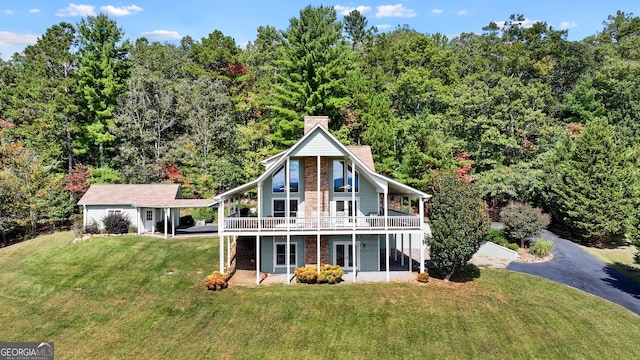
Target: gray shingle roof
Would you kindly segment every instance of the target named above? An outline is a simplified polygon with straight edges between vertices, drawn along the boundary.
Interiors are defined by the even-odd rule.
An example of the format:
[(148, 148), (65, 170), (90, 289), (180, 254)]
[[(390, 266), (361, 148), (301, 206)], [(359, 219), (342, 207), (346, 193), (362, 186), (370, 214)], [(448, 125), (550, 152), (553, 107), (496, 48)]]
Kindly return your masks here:
[(140, 207), (201, 207), (210, 206), (214, 203), (214, 199), (182, 199), (179, 184), (93, 184), (79, 201), (77, 205), (130, 205)]

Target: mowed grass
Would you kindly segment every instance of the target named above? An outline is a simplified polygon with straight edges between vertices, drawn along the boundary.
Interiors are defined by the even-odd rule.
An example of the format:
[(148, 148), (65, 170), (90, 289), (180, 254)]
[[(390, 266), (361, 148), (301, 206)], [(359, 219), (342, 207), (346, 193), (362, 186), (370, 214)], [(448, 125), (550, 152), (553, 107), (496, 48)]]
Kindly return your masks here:
[(251, 287), (233, 287), (220, 292), (208, 292), (203, 285), (204, 276), (216, 268), (219, 242), (215, 237), (168, 240), (136, 236), (98, 237), (72, 245), (69, 232), (38, 238), (0, 250), (0, 340), (5, 341), (55, 341), (56, 359), (122, 359), (126, 358), (177, 359), (218, 358), (249, 359), (377, 359), (406, 358), (451, 359), (603, 359), (640, 359), (640, 317), (621, 307), (571, 288), (531, 276), (499, 270), (483, 269), (479, 278), (463, 283), (446, 283), (435, 279), (428, 283), (309, 285), (279, 285)]
[(635, 247), (631, 245), (601, 249), (590, 247), (580, 246), (586, 251), (598, 259), (616, 270), (634, 282), (640, 285), (640, 265), (634, 263), (634, 259), (633, 254), (637, 251)]

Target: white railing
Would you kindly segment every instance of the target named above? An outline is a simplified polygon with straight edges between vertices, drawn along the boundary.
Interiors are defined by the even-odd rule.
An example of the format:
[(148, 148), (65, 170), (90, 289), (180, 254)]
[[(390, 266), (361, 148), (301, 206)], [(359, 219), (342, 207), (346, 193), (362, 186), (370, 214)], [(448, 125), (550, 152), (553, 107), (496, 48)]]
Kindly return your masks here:
[(311, 230), (343, 230), (347, 229), (370, 230), (399, 229), (421, 229), (422, 222), (419, 216), (405, 215), (407, 216), (390, 216), (386, 218), (386, 224), (384, 216), (367, 216), (349, 217), (325, 216), (318, 218), (317, 216), (289, 218), (288, 224), (287, 219), (282, 217), (269, 217), (265, 218), (251, 217), (233, 217), (224, 219), (223, 231), (277, 231), (288, 230), (292, 231)]

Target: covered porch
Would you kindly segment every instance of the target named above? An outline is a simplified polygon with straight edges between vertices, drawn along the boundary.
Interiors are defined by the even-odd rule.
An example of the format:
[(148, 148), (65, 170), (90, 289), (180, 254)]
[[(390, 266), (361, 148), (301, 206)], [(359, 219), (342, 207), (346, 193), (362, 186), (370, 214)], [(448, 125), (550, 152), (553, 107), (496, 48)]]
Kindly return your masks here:
[(161, 230), (166, 240), (169, 236), (174, 237), (181, 232), (186, 233), (190, 232), (181, 230), (180, 217), (180, 213), (181, 209), (196, 208), (205, 208), (214, 206), (217, 203), (212, 199), (174, 199), (166, 201), (136, 204), (136, 226), (138, 230), (138, 234), (149, 233), (153, 234)]

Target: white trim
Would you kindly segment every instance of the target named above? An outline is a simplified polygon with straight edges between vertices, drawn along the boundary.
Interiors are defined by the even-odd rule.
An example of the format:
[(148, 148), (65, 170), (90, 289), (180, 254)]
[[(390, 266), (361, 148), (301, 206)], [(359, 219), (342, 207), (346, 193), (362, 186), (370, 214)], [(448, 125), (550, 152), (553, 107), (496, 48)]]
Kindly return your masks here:
[[(276, 268), (282, 269), (287, 267), (286, 261), (287, 259), (287, 240), (276, 240), (274, 237), (273, 256), (273, 268), (275, 273)], [(285, 264), (281, 265), (278, 265), (277, 260), (277, 245), (285, 245)], [(299, 255), (298, 250), (298, 243), (289, 241), (289, 245), (293, 245), (294, 251), (293, 255), (295, 262), (289, 264), (289, 268), (293, 267), (297, 267), (297, 256)], [(292, 254), (289, 254), (289, 260), (290, 258)]]
[[(337, 216), (337, 201), (351, 202), (354, 198), (350, 196), (348, 197), (334, 196), (330, 204), (330, 212), (331, 216)], [(360, 197), (355, 197), (354, 211), (351, 216), (364, 216), (360, 210)], [(349, 217), (348, 210), (348, 206), (345, 211), (345, 217)]]
[[(287, 203), (287, 198), (283, 197), (278, 197), (276, 198), (272, 198), (272, 203), (271, 214), (274, 218), (275, 216), (275, 206), (274, 202), (277, 200), (283, 200), (285, 203), (285, 212), (284, 210), (285, 215), (284, 218), (291, 217), (286, 215), (288, 214), (286, 213), (290, 213), (290, 204)], [(300, 198), (298, 197), (289, 197), (289, 201), (293, 201), (293, 200), (297, 201), (297, 203), (296, 218), (297, 218), (301, 210), (300, 208), (301, 204)], [(289, 210), (288, 212), (286, 211)]]
[[(344, 245), (348, 246), (353, 247), (353, 240), (340, 240), (338, 241), (334, 241), (332, 247), (333, 253), (332, 260), (332, 264), (338, 265), (337, 260), (337, 253), (336, 249), (337, 245)], [(354, 251), (355, 257), (352, 261), (356, 268), (355, 270), (358, 271), (360, 270), (360, 255), (361, 241), (355, 241), (356, 246), (356, 250)], [(354, 270), (352, 267), (345, 266), (341, 266), (342, 268), (348, 270)], [(348, 260), (345, 256), (345, 263), (348, 264)]]

